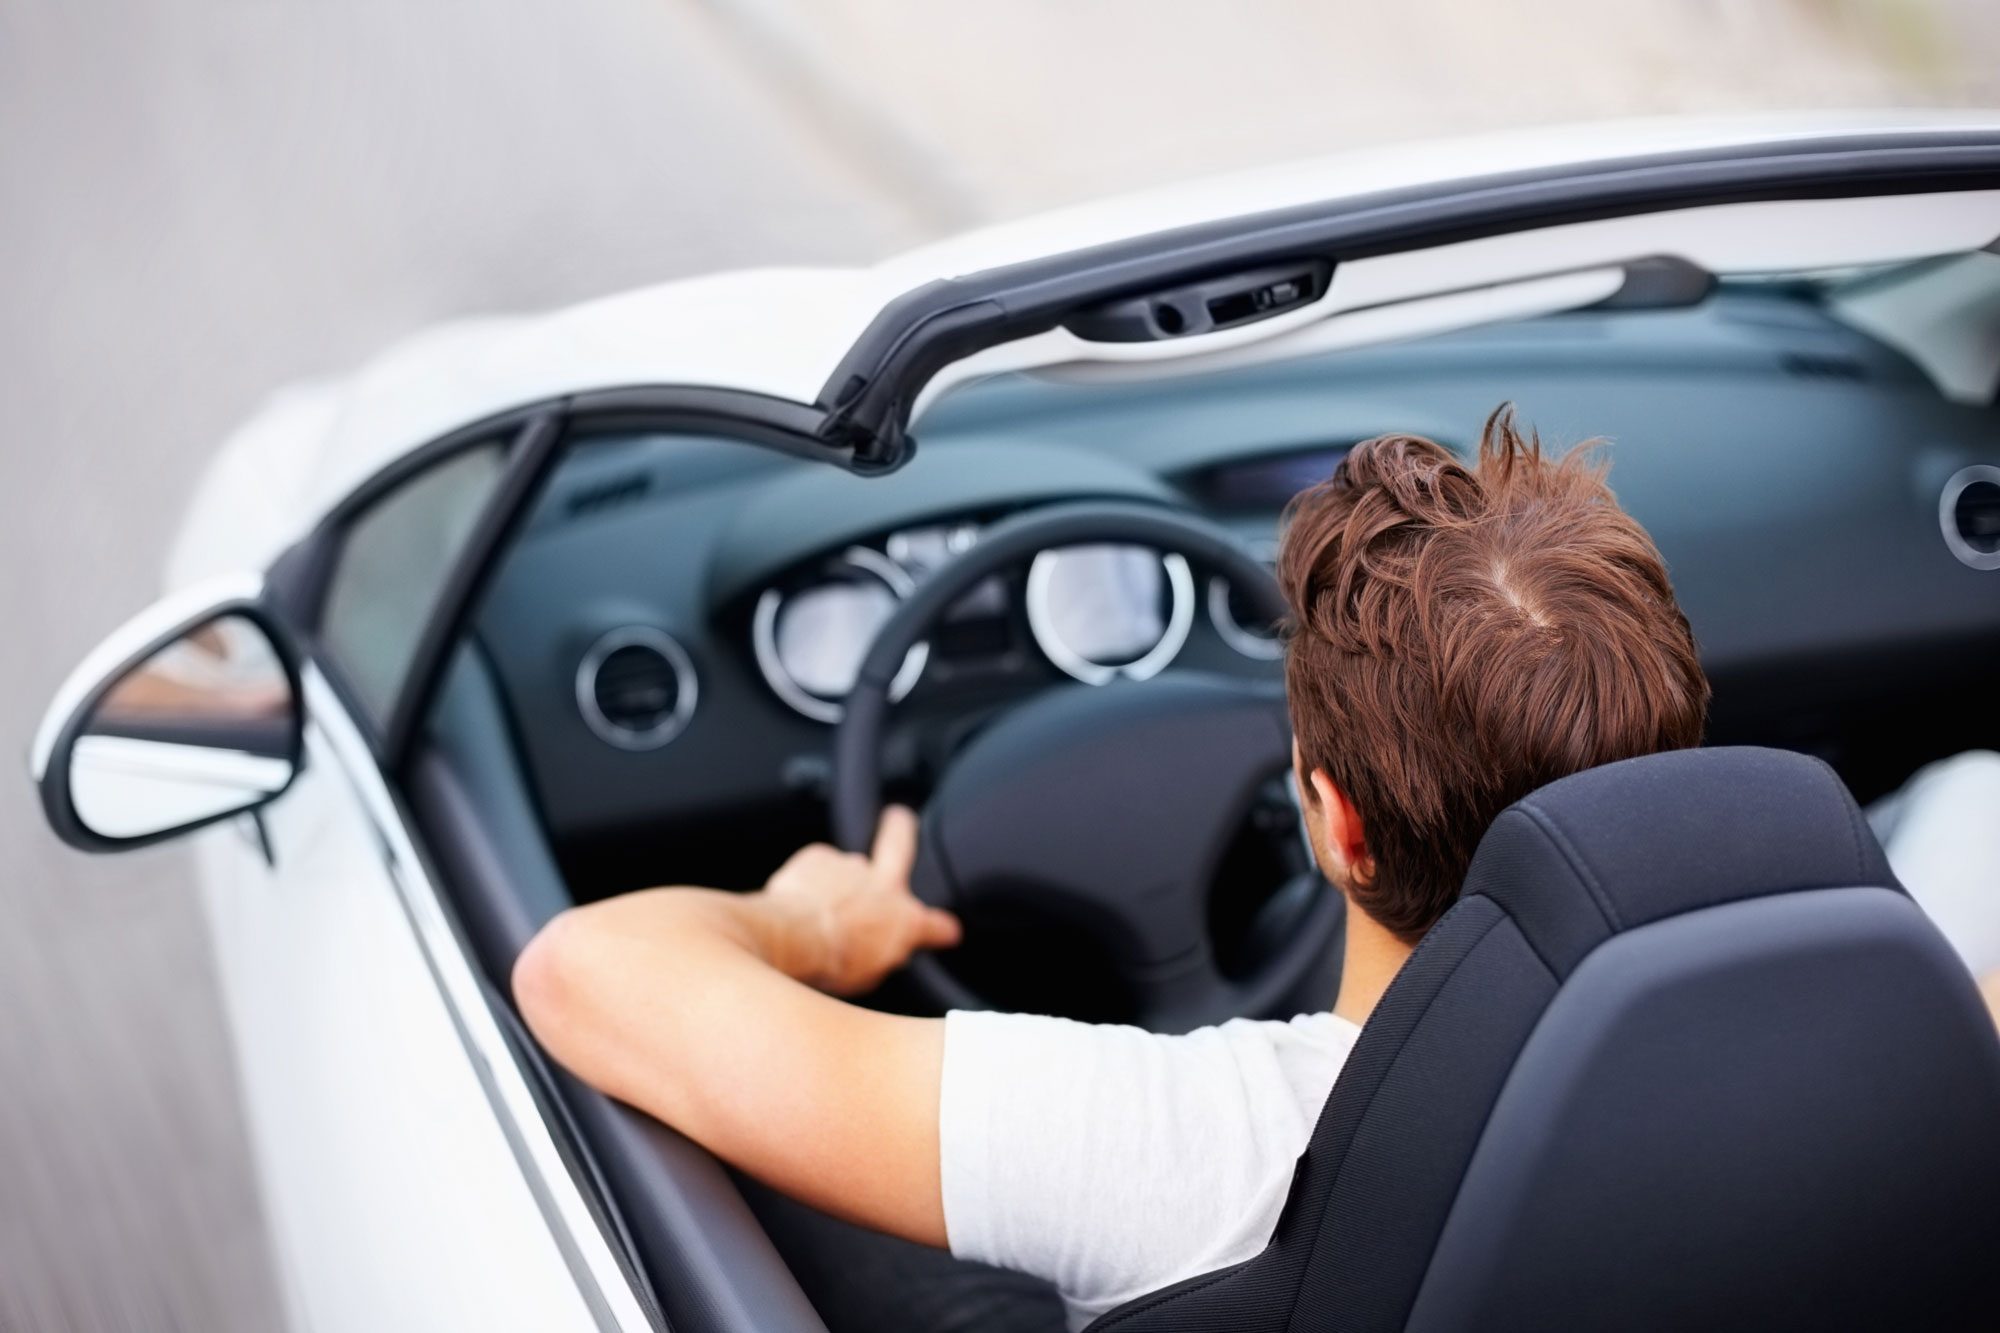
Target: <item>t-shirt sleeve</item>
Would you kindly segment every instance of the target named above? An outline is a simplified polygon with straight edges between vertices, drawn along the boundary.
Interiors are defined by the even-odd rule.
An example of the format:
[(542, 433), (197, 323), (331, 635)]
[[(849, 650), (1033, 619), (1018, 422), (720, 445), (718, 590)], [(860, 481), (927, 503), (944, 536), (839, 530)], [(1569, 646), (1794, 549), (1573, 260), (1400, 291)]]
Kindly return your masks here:
[(1322, 1014), (1320, 1027), (1240, 1021), (1179, 1036), (1030, 1015), (954, 1011), (947, 1017), (940, 1111), (941, 1182), (948, 1239), (953, 1254), (1034, 1274), (1054, 1282), (1076, 1315), (1092, 1316), (1161, 1286), (1249, 1258), (1266, 1244), (1287, 1196), (1295, 1164), (1351, 1040), (1327, 1025), (1352, 1026)]

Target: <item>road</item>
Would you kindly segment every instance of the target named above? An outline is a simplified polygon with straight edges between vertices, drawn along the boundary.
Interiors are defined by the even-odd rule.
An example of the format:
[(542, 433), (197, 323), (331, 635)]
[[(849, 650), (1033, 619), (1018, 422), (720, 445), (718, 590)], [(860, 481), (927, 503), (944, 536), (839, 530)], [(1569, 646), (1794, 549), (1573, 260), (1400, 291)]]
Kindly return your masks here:
[(171, 851), (87, 859), (48, 838), (18, 765), (40, 707), (70, 663), (157, 590), (159, 559), (196, 469), (221, 436), (275, 384), (344, 369), (405, 331), (467, 312), (539, 308), (689, 272), (749, 263), (861, 260), (912, 241), (935, 225), (922, 199), (903, 205), (881, 162), (748, 73), (758, 61), (704, 9), (654, 0), (409, 4), (399, 0), (133, 0), (120, 4), (0, 0), (0, 582), (0, 1231), (0, 1331), (275, 1329), (279, 1317), (207, 947), (182, 861)]

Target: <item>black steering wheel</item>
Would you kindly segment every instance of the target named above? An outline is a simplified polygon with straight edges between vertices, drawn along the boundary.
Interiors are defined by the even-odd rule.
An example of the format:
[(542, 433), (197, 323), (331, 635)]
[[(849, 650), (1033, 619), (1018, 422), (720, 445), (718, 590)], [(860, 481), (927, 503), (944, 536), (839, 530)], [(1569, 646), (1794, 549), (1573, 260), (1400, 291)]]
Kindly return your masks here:
[[(1143, 1026), (1179, 1032), (1243, 1015), (1268, 1015), (1315, 967), (1323, 967), (1345, 919), (1341, 897), (1310, 870), (1288, 890), (1306, 902), (1282, 939), (1246, 976), (1228, 977), (1218, 963), (1207, 910), (1218, 867), (1261, 789), (1290, 766), (1290, 728), (1280, 684), (1170, 671), (1148, 682), (1054, 688), (1016, 706), (979, 732), (952, 761), (927, 803), (912, 888), (923, 901), (960, 911), (1013, 903), (1076, 920), (1106, 945)], [(881, 809), (880, 754), (891, 684), (909, 651), (960, 597), (992, 575), (1048, 549), (1088, 543), (1132, 544), (1181, 554), (1246, 594), (1259, 615), (1275, 622), (1285, 612), (1272, 574), (1226, 531), (1187, 513), (1133, 503), (1077, 502), (1027, 512), (992, 526), (971, 548), (927, 577), (879, 630), (859, 670), (835, 738), (832, 809), (835, 838), (847, 850), (867, 850)], [(933, 955), (919, 954), (909, 966), (912, 979), (934, 1002), (949, 1008), (990, 1008)]]

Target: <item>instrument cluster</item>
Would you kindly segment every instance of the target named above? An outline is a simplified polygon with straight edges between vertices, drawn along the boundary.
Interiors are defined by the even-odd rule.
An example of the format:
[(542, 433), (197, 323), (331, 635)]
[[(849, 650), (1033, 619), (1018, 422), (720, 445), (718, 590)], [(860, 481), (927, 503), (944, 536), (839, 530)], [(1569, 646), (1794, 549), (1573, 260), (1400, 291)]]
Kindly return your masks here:
[[(1064, 674), (1090, 685), (1155, 676), (1178, 657), (1205, 603), (1223, 638), (1245, 656), (1269, 659), (1274, 641), (1237, 623), (1225, 585), (1200, 590), (1185, 558), (1135, 545), (1091, 544), (1044, 550), (1031, 561), (1024, 576), (996, 575), (977, 586), (947, 611), (930, 639), (911, 648), (890, 688), (892, 702), (906, 697), (930, 671), (1019, 652), (1021, 625), (1038, 655)], [(836, 724), (874, 636), (924, 577), (979, 541), (980, 526), (967, 521), (892, 532), (880, 545), (851, 545), (761, 591), (751, 618), (752, 650), (771, 692), (797, 712), (816, 721)]]

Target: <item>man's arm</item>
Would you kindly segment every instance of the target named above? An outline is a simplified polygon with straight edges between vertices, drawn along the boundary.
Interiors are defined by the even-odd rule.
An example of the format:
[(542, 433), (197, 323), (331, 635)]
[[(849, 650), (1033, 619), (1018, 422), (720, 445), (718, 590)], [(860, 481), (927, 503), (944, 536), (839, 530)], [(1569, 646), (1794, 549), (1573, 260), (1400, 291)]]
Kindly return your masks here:
[(818, 845), (802, 849), (754, 894), (672, 887), (624, 895), (562, 913), (530, 943), (513, 970), (514, 996), (528, 1025), (552, 1056), (596, 1088), (657, 1117), (765, 1183), (836, 1216), (927, 1244), (946, 1244), (939, 1177), (938, 1110), (943, 1050), (943, 1022), (881, 1014), (832, 997), (868, 991), (918, 948), (948, 947), (960, 938), (956, 918), (916, 901), (907, 885), (916, 845), (916, 820), (907, 809), (891, 808), (884, 815), (872, 856), (865, 858)]

